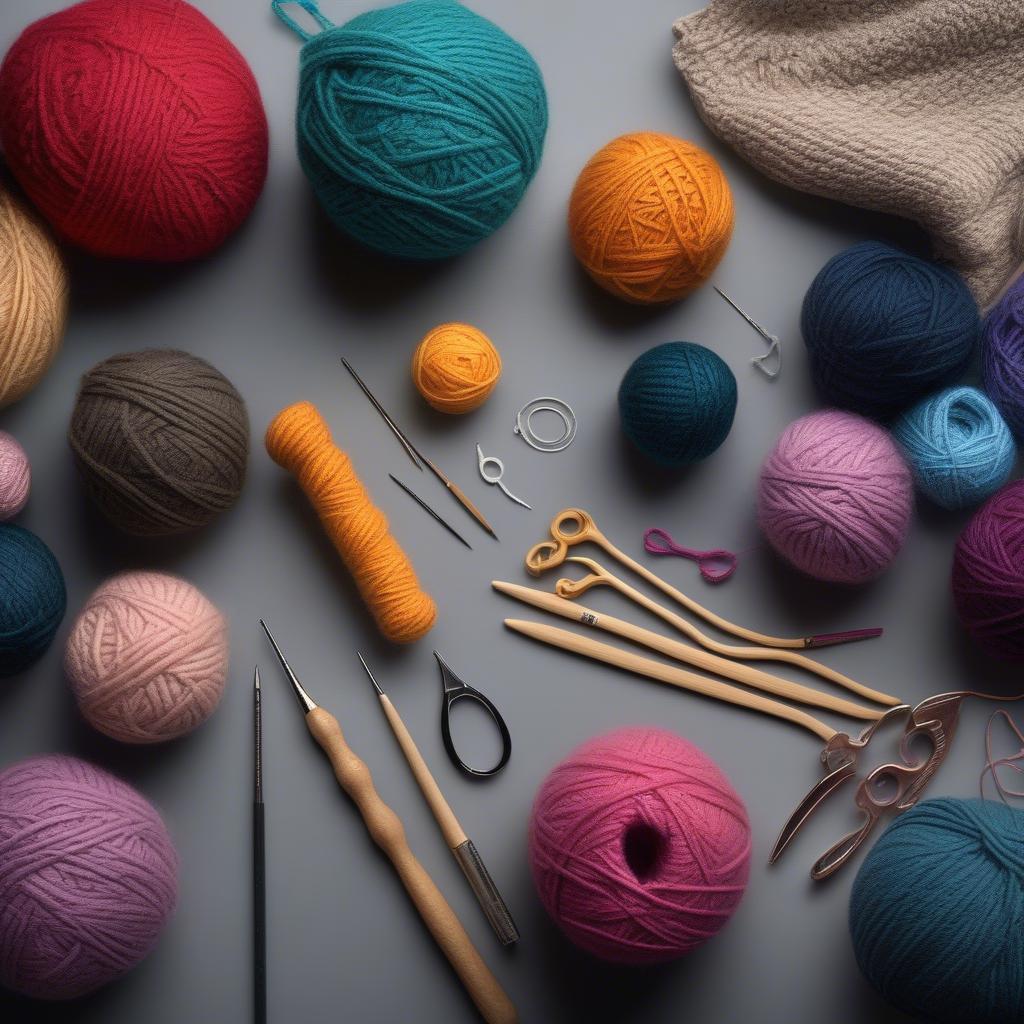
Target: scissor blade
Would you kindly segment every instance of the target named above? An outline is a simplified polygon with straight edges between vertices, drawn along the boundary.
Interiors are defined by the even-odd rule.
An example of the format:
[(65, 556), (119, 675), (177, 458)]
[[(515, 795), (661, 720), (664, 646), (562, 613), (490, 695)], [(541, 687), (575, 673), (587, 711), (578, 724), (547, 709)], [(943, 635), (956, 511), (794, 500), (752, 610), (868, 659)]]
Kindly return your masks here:
[(856, 763), (849, 761), (827, 775), (812, 787), (791, 815), (781, 832), (770, 854), (769, 864), (774, 864), (806, 822), (829, 796), (844, 783), (856, 775)]

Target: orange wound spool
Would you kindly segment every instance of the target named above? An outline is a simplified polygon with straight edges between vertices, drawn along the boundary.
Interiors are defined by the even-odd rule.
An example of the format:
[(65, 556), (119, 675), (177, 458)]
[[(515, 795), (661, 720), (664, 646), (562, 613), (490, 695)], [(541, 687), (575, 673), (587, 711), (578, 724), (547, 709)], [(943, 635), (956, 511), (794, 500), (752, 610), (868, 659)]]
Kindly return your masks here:
[(410, 560), (389, 531), (386, 515), (374, 505), (346, 453), (333, 443), (330, 430), (317, 408), (309, 402), (300, 402), (283, 409), (268, 426), (264, 443), (271, 458), (296, 478), (353, 578), (382, 635), (395, 643), (409, 643), (429, 632), (436, 619), (436, 604), (421, 588)]

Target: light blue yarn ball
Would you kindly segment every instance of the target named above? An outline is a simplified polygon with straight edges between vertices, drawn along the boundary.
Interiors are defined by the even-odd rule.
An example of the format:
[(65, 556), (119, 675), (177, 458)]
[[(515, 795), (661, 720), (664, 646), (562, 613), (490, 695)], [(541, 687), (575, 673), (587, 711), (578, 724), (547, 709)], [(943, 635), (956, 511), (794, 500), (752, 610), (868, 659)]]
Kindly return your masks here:
[(539, 165), (547, 126), (547, 99), (540, 70), (528, 52), (500, 28), (453, 0), (410, 0), (399, 5), (370, 11), (312, 37), (302, 49), (297, 119), (299, 159), (316, 195), (333, 222), (360, 242), (394, 256), (416, 260), (438, 259), (460, 254), (496, 230), (514, 211)]
[(921, 1020), (943, 1024), (1014, 1024), (1024, 1018), (1024, 812), (1001, 802), (945, 798), (924, 802), (895, 819), (868, 854), (854, 882), (849, 906), (849, 925), (856, 959), (867, 980), (891, 1003)]
[(953, 510), (972, 507), (986, 500), (1008, 480), (1016, 459), (1016, 446), (1010, 430), (992, 401), (977, 388), (962, 386), (945, 389), (921, 401), (900, 417), (893, 426), (893, 435), (904, 451), (919, 490), (942, 507)]

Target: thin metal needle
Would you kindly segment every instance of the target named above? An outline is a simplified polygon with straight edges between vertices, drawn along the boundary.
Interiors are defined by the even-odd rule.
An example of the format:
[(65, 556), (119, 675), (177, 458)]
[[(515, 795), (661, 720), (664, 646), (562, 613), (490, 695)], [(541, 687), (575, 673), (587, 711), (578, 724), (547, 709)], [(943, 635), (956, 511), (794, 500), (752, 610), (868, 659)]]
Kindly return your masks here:
[(393, 475), (389, 473), (389, 477), (404, 491), (412, 498), (432, 517), (464, 545), (468, 548), (472, 550), (471, 546), (467, 540), (460, 534), (419, 496), (400, 480)]
[[(713, 286), (716, 293), (732, 307), (768, 344), (769, 348), (768, 353), (752, 358), (751, 362), (769, 378), (776, 378), (781, 370), (782, 354), (781, 344), (778, 337), (770, 333), (747, 313), (719, 287)], [(776, 363), (774, 369), (769, 368), (768, 363), (774, 356)]]
[(422, 472), (424, 467), (420, 460), (422, 458), (394, 422), (346, 358), (341, 357), (342, 364), (350, 374), (401, 444), (414, 465)]
[(742, 317), (746, 320), (748, 324), (766, 340), (770, 342), (778, 340), (772, 335), (767, 330), (750, 316), (733, 300), (721, 289), (717, 286), (713, 286), (714, 290)]
[(361, 653), (362, 652), (357, 651), (357, 656), (379, 696), (384, 696), (384, 692), (373, 675)]
[(318, 707), (316, 703), (304, 689), (283, 654), (265, 621), (261, 617), (259, 621), (270, 642), (291, 685), (303, 712), (307, 714)]

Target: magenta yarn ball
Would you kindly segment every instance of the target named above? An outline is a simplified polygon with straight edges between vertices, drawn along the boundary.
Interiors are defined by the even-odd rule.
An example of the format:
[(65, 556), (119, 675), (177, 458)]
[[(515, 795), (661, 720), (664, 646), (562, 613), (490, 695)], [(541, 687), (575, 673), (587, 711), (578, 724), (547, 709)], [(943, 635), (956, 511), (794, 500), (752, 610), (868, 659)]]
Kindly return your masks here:
[(778, 553), (803, 572), (819, 580), (855, 584), (876, 578), (892, 564), (906, 539), (913, 511), (912, 475), (892, 437), (878, 425), (853, 413), (826, 409), (803, 417), (786, 428), (762, 468), (758, 496), (758, 520), (764, 535)]
[(28, 500), (30, 489), (31, 477), (29, 460), (21, 444), (10, 434), (0, 430), (0, 521), (9, 520), (22, 511)]
[(720, 931), (737, 908), (747, 884), (751, 851), (750, 826), (745, 806), (720, 768), (695, 745), (663, 729), (634, 727), (614, 731), (585, 742), (549, 774), (535, 798), (529, 830), (529, 859), (539, 898), (553, 920), (575, 946), (613, 963), (638, 965), (665, 962), (684, 956)]
[(227, 676), (229, 656), (226, 619), (195, 586), (177, 577), (157, 572), (128, 572), (109, 579), (91, 595), (70, 632), (65, 652), (65, 670), (84, 718), (98, 730), (115, 739), (130, 743), (156, 743), (186, 735), (207, 719), (219, 704)]
[(147, 956), (175, 907), (178, 858), (169, 835), (154, 806), (127, 784), (89, 763), (64, 755), (45, 755), (18, 762), (0, 773), (0, 984), (16, 992), (39, 999), (64, 1000), (86, 995), (126, 973)]
[(962, 625), (980, 648), (993, 657), (1010, 662), (1024, 662), (1024, 481), (1018, 480), (1003, 487), (976, 512), (962, 532), (956, 545), (952, 574), (952, 585), (955, 607)]

